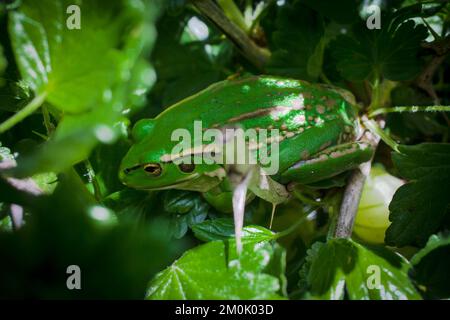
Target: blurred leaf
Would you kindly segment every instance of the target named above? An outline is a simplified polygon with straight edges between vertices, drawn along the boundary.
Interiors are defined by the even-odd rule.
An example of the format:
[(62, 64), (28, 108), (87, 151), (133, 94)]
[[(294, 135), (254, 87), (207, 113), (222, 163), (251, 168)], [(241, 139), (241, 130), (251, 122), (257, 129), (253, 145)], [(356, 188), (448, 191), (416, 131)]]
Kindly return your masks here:
[[(300, 285), (307, 292), (306, 297), (312, 299), (343, 299), (345, 294), (352, 300), (389, 300), (420, 299), (420, 296), (408, 278), (407, 271), (409, 267), (408, 261), (402, 257), (382, 247), (365, 247), (349, 239), (332, 239), (326, 243), (316, 242), (310, 250), (300, 274), (301, 278)], [(378, 287), (375, 279), (376, 275), (375, 270), (379, 270)], [(370, 289), (369, 284), (375, 286)]]
[(4, 79), (1, 78), (1, 77), (3, 74), (4, 70), (5, 70), (7, 65), (7, 61), (3, 54), (3, 48), (0, 44), (0, 87), (4, 85)]
[[(162, 17), (156, 26), (161, 32), (158, 37), (152, 57), (156, 70), (158, 78), (158, 85), (153, 92), (153, 97), (159, 103), (161, 107), (167, 107), (205, 88), (215, 82), (221, 80), (225, 77), (224, 70), (230, 58), (230, 44), (220, 39), (216, 44), (209, 40), (218, 34), (204, 22), (189, 12), (183, 11), (180, 15), (175, 17), (167, 14)], [(195, 22), (202, 24), (202, 28), (206, 28), (208, 37), (204, 40), (191, 35), (189, 24), (190, 19), (196, 19)]]
[(41, 174), (33, 175), (32, 180), (35, 182), (39, 189), (43, 191), (43, 193), (47, 194), (51, 194), (53, 192), (57, 185), (58, 179), (57, 180), (57, 175), (53, 173), (45, 173)]
[[(1, 185), (0, 201), (11, 200), (28, 208), (32, 213), (31, 218), (25, 226), (13, 234), (0, 232), (0, 257), (5, 263), (0, 263), (0, 294), (1, 298), (78, 299), (94, 298), (101, 299), (140, 299), (144, 296), (146, 283), (154, 273), (167, 263), (172, 250), (167, 244), (167, 238), (158, 225), (142, 225), (138, 228), (125, 224), (106, 225), (97, 223), (99, 219), (104, 219), (104, 208), (96, 205), (79, 180), (69, 175), (61, 175), (58, 187), (52, 196), (33, 197), (5, 186)], [(81, 280), (82, 290), (68, 290), (66, 286), (67, 275), (66, 270), (69, 265), (78, 265), (81, 270)]]
[(20, 177), (29, 176), (38, 173), (53, 171), (58, 172), (63, 171), (71, 166), (88, 158), (91, 151), (97, 144), (100, 141), (104, 143), (113, 143), (122, 132), (120, 126), (114, 126), (114, 123), (119, 120), (118, 115), (111, 111), (112, 104), (104, 104), (86, 113), (78, 115), (68, 115), (60, 122), (56, 131), (52, 137), (38, 148), (35, 153), (27, 155), (19, 155), (17, 160), (18, 164), (17, 168), (12, 170), (12, 174)]
[(275, 46), (271, 59), (267, 68), (268, 72), (273, 74), (308, 80), (316, 80), (321, 72), (323, 49), (321, 40), (324, 35), (323, 21), (314, 11), (303, 5), (298, 0), (292, 3), (288, 3), (281, 8), (276, 19), (276, 30), (273, 34), (273, 42)]
[(1, 141), (0, 144), (0, 162), (6, 160), (13, 160), (14, 158), (9, 148), (5, 147), (2, 146)]
[[(218, 219), (208, 220), (204, 221), (193, 226), (192, 229), (194, 233), (197, 238), (203, 241), (208, 241), (223, 240), (232, 239), (234, 236), (234, 224), (233, 219), (229, 218), (216, 218)], [(260, 242), (270, 240), (274, 238), (275, 233), (267, 229), (260, 226), (254, 225), (245, 226), (242, 231), (242, 236), (248, 240)]]
[(172, 237), (176, 239), (182, 238), (190, 228), (204, 220), (208, 215), (210, 208), (209, 204), (203, 199), (199, 193), (187, 191), (173, 190), (156, 192), (140, 191), (130, 189), (126, 189), (119, 192), (113, 193), (104, 200), (105, 205), (117, 212), (119, 218), (129, 221), (140, 222), (147, 220), (157, 220), (164, 225), (165, 231), (168, 237)]
[(123, 184), (119, 181), (118, 174), (118, 169), (123, 158), (130, 146), (130, 143), (124, 139), (119, 139), (114, 145), (101, 145), (96, 148), (95, 149), (90, 158), (91, 163), (95, 173), (95, 178), (100, 186), (101, 192), (104, 197), (123, 189)]
[(424, 244), (429, 236), (438, 231), (449, 211), (450, 198), (448, 196), (448, 187), (450, 183), (450, 144), (426, 143), (413, 146), (400, 145), (399, 149), (400, 153), (392, 153), (393, 161), (401, 176), (411, 181), (397, 190), (389, 207), (391, 213), (389, 218), (392, 222), (386, 233), (386, 243), (400, 247), (410, 244)]
[(117, 213), (118, 217), (121, 219), (137, 222), (143, 222), (148, 214), (156, 211), (158, 204), (157, 198), (158, 192), (152, 192), (140, 191), (127, 188), (121, 191), (113, 193), (104, 199), (104, 204)]
[[(18, 167), (12, 173), (19, 176), (28, 176), (36, 173), (52, 171), (59, 172), (87, 158), (98, 142), (113, 143), (119, 135), (124, 134), (124, 123), (120, 122), (125, 107), (132, 107), (131, 103), (143, 104), (145, 94), (154, 81), (154, 75), (149, 65), (139, 58), (147, 53), (155, 37), (153, 24), (156, 10), (153, 1), (147, 14), (143, 2), (123, 0), (112, 5), (106, 5), (100, 1), (92, 1), (81, 8), (83, 15), (81, 30), (67, 30), (62, 27), (62, 17), (56, 19), (56, 23), (50, 23), (42, 17), (39, 8), (49, 8), (41, 12), (57, 14), (61, 8), (58, 1), (46, 0), (46, 2), (27, 2), (22, 8), (23, 12), (13, 14), (18, 23), (33, 18), (42, 25), (35, 30), (46, 29), (48, 34), (30, 40), (48, 42), (48, 50), (37, 50), (38, 56), (29, 55), (24, 59), (20, 51), (15, 53), (24, 60), (21, 67), (24, 78), (29, 81), (36, 80), (34, 90), (44, 90), (48, 95), (49, 101), (57, 107), (60, 99), (64, 104), (64, 110), (86, 112), (75, 114), (64, 114), (54, 134), (37, 152), (32, 155), (18, 159)], [(46, 68), (33, 69), (33, 64), (44, 65), (48, 55), (51, 62), (51, 72), (45, 73)], [(72, 72), (78, 75), (68, 82), (64, 81), (62, 87), (58, 85), (59, 77), (70, 77)], [(25, 44), (18, 42), (16, 50), (23, 50)], [(19, 30), (16, 37), (23, 37), (27, 35)], [(69, 59), (66, 52), (73, 52), (73, 59)], [(91, 50), (84, 49), (90, 44), (95, 49)], [(76, 110), (71, 110), (72, 102)], [(46, 76), (51, 86), (47, 84)], [(110, 55), (114, 61), (109, 60)]]
[[(444, 123), (440, 123), (439, 119), (443, 117), (439, 113), (419, 112), (413, 113), (406, 112), (402, 113), (396, 113), (388, 114), (386, 120), (387, 122), (386, 126), (394, 137), (404, 143), (414, 143), (416, 140), (420, 140), (422, 136), (431, 137), (435, 135), (444, 135), (449, 133), (450, 128)], [(391, 104), (394, 106), (418, 106), (420, 111), (420, 106), (428, 106), (433, 104), (432, 98), (422, 91), (410, 86), (402, 85), (395, 88), (391, 91)]]
[(349, 24), (354, 22), (359, 19), (359, 13), (358, 11), (361, 1), (357, 0), (342, 0), (338, 1), (318, 0), (300, 0), (300, 2), (317, 11), (322, 15), (335, 21), (342, 24)]
[[(107, 5), (101, 1), (88, 1), (79, 5), (82, 17), (80, 29), (69, 29), (66, 25), (67, 16), (64, 11), (73, 3), (69, 1), (46, 0), (40, 1), (23, 0), (19, 10), (10, 12), (9, 31), (11, 35), (12, 43), (21, 74), (37, 95), (46, 93), (48, 101), (61, 110), (75, 113), (89, 109), (102, 102), (103, 98), (117, 81), (123, 81), (121, 70), (127, 58), (117, 50), (122, 45), (122, 30), (139, 29), (139, 17), (138, 10), (144, 8), (133, 8), (130, 1), (118, 1)], [(86, 50), (87, 44), (93, 44), (90, 49)]]
[(424, 293), (428, 298), (435, 299), (446, 299), (450, 298), (450, 279), (448, 276), (448, 270), (450, 270), (450, 238), (449, 234), (438, 234), (430, 237), (425, 247), (421, 250), (412, 258), (411, 262), (413, 266), (412, 275), (419, 287), (424, 289)]
[(398, 26), (387, 17), (382, 15), (382, 29), (369, 30), (364, 23), (358, 24), (353, 27), (351, 35), (342, 35), (336, 38), (331, 44), (332, 57), (336, 60), (337, 67), (342, 76), (348, 80), (372, 80), (376, 76), (382, 76), (388, 79), (396, 81), (413, 79), (421, 70), (422, 64), (418, 57), (421, 42), (428, 36), (427, 28), (423, 25), (417, 25), (412, 21), (407, 21)]
[(148, 286), (147, 299), (277, 299), (282, 297), (276, 293), (281, 289), (279, 279), (269, 274), (266, 270), (271, 265), (269, 273), (274, 270), (270, 261), (274, 258), (280, 259), (284, 257), (277, 252), (277, 247), (267, 242), (246, 241), (244, 237), (244, 246), (241, 255), (237, 257), (235, 244), (233, 240), (223, 241), (212, 241), (185, 252), (183, 256), (166, 269), (155, 276)]
[(168, 0), (167, 3), (167, 11), (172, 15), (180, 14), (182, 12), (183, 8), (186, 4), (187, 0)]

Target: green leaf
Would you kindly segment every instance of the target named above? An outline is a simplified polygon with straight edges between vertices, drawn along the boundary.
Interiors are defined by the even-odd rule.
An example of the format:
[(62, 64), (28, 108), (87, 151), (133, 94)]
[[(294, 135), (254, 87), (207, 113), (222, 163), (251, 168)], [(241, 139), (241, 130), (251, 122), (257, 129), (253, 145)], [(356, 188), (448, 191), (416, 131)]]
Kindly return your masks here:
[[(208, 241), (223, 240), (232, 239), (234, 236), (234, 224), (233, 219), (229, 218), (218, 218), (211, 220), (207, 220), (193, 226), (192, 229), (194, 233), (197, 238), (203, 241)], [(275, 233), (265, 228), (255, 225), (251, 225), (249, 226), (245, 226), (242, 231), (242, 235), (245, 239), (258, 242), (270, 240), (274, 238)]]
[(300, 285), (303, 290), (307, 290), (306, 297), (314, 299), (343, 299), (345, 295), (354, 300), (380, 300), (421, 299), (407, 275), (409, 265), (408, 261), (399, 255), (381, 247), (365, 247), (349, 239), (333, 239), (325, 243), (316, 242), (310, 250), (300, 274), (301, 278)]
[(182, 238), (186, 233), (188, 229), (203, 221), (207, 216), (211, 206), (203, 199), (199, 193), (187, 191), (173, 190), (165, 192), (164, 199), (164, 210), (170, 214), (170, 229), (174, 231), (173, 236), (177, 239)]
[(191, 12), (184, 12), (178, 16), (173, 16), (169, 14), (164, 15), (158, 22), (157, 27), (160, 32), (152, 56), (158, 77), (158, 85), (153, 92), (154, 99), (163, 107), (169, 106), (205, 88), (216, 81), (222, 80), (225, 76), (224, 70), (230, 59), (231, 45), (221, 39), (218, 43), (213, 43), (214, 36), (219, 37), (216, 30), (205, 25), (208, 32), (208, 38), (201, 40), (192, 35), (192, 31), (189, 27), (189, 20), (196, 18), (198, 23), (205, 23), (196, 16), (193, 16)]
[(385, 242), (390, 245), (403, 246), (410, 244), (424, 244), (429, 236), (439, 230), (449, 212), (450, 199), (448, 195), (448, 187), (450, 183), (450, 144), (430, 143), (425, 143), (414, 146), (399, 145), (399, 153), (393, 153), (393, 161), (401, 176), (411, 181), (397, 190), (389, 207), (391, 213), (389, 218), (392, 222), (386, 233)]
[(448, 233), (435, 235), (432, 235), (423, 249), (416, 253), (411, 260), (412, 266), (413, 264), (412, 276), (427, 297), (433, 299), (446, 299), (450, 298), (450, 279), (448, 276), (448, 270), (450, 270), (450, 237)]
[(121, 191), (113, 193), (104, 199), (104, 204), (111, 209), (115, 211), (120, 219), (131, 221), (137, 221), (137, 222), (145, 220), (147, 215), (156, 211), (158, 204), (157, 200), (158, 192), (152, 192), (140, 191), (127, 188)]
[(89, 159), (95, 173), (95, 177), (100, 187), (102, 196), (104, 197), (123, 189), (123, 184), (119, 181), (118, 174), (118, 168), (120, 167), (120, 163), (128, 150), (129, 150), (130, 144), (126, 139), (119, 139), (114, 145), (101, 145), (94, 149), (94, 151)]
[[(138, 227), (127, 223), (104, 224), (106, 209), (95, 203), (78, 178), (70, 174), (59, 176), (60, 183), (54, 193), (49, 196), (32, 196), (4, 184), (4, 180), (0, 178), (0, 201), (14, 202), (27, 208), (31, 214), (24, 227), (13, 233), (0, 231), (0, 250), (3, 260), (9, 263), (0, 263), (0, 298), (65, 299), (142, 299), (145, 294), (146, 282), (159, 270), (169, 262), (175, 248), (168, 245), (168, 239), (159, 224), (142, 224)], [(71, 265), (77, 265), (81, 268), (82, 290), (68, 290), (66, 285), (67, 269)]]
[(300, 0), (301, 3), (317, 11), (322, 15), (335, 21), (342, 24), (348, 24), (353, 22), (359, 19), (359, 15), (358, 11), (360, 3), (360, 0), (342, 0), (338, 1), (318, 0)]
[(2, 143), (0, 141), (0, 162), (6, 160), (13, 160), (14, 158), (15, 157), (11, 154), (11, 150), (10, 149), (6, 147), (2, 147)]
[[(81, 16), (80, 29), (70, 29), (65, 25), (69, 15), (65, 14), (66, 10), (73, 2), (49, 0), (38, 1), (24, 0), (18, 11), (11, 11), (9, 19), (9, 30), (16, 58), (22, 77), (30, 86), (37, 95), (45, 92), (48, 101), (61, 110), (75, 113), (87, 110), (102, 102), (102, 98), (112, 87), (115, 82), (125, 80), (120, 73), (124, 59), (119, 52), (122, 38), (122, 30), (128, 29), (127, 23), (133, 28), (137, 27), (135, 19), (129, 19), (132, 8), (129, 1), (117, 1), (112, 4), (107, 4), (101, 1), (88, 1), (79, 5)], [(85, 50), (88, 45), (90, 50)]]
[(19, 156), (17, 160), (18, 164), (17, 168), (12, 170), (12, 174), (21, 177), (29, 176), (38, 173), (53, 171), (56, 172), (62, 172), (73, 165), (82, 161), (88, 158), (92, 149), (100, 142), (112, 144), (122, 132), (120, 125), (115, 125), (119, 120), (118, 115), (111, 112), (112, 104), (103, 104), (97, 108), (85, 113), (78, 115), (68, 115), (59, 124), (57, 129), (52, 137), (46, 142), (41, 145), (38, 150), (32, 154)]
[[(27, 82), (32, 82), (34, 90), (43, 92), (52, 106), (64, 111), (77, 112), (60, 114), (51, 108), (54, 118), (61, 119), (55, 132), (50, 138), (36, 153), (18, 159), (18, 166), (12, 173), (19, 176), (28, 176), (36, 173), (52, 171), (61, 172), (73, 165), (87, 158), (92, 150), (99, 142), (109, 144), (113, 143), (119, 136), (126, 134), (126, 124), (123, 120), (123, 114), (129, 113), (131, 108), (142, 105), (145, 101), (145, 95), (155, 79), (153, 69), (140, 58), (147, 54), (155, 38), (154, 23), (156, 8), (154, 3), (146, 2), (149, 6), (140, 1), (122, 0), (111, 5), (98, 0), (86, 2), (81, 6), (82, 16), (82, 28), (78, 30), (70, 30), (65, 27), (65, 18), (58, 13), (64, 4), (54, 0), (47, 0), (43, 2), (26, 1), (20, 12), (12, 13), (12, 23), (31, 20), (41, 25), (39, 29), (30, 29), (30, 33), (43, 29), (41, 36), (32, 36), (25, 32), (19, 32), (21, 27), (17, 30), (12, 27), (10, 32), (17, 42), (14, 47), (17, 57), (26, 61), (18, 61), (22, 75)], [(20, 38), (26, 36), (37, 55), (24, 55), (24, 42)], [(41, 50), (38, 45), (39, 41), (46, 43)], [(50, 23), (46, 15), (55, 15)], [(50, 67), (46, 66), (48, 58), (51, 63)], [(89, 46), (93, 50), (85, 50)]]
[[(280, 280), (270, 274), (275, 270), (270, 261), (275, 258), (280, 259), (284, 257), (277, 252), (276, 247), (268, 242), (244, 241), (243, 251), (238, 258), (235, 245), (233, 240), (228, 241), (212, 241), (189, 250), (169, 267), (155, 276), (148, 286), (147, 299), (277, 299), (282, 297), (277, 292), (281, 289)], [(265, 271), (270, 266), (270, 272)]]
[(4, 85), (4, 81), (1, 77), (3, 74), (3, 73), (7, 66), (7, 61), (3, 54), (3, 47), (0, 45), (0, 87)]
[(301, 4), (299, 0), (292, 3), (288, 3), (280, 9), (276, 21), (276, 30), (273, 34), (273, 42), (275, 46), (272, 56), (267, 69), (271, 74), (281, 75), (300, 79), (311, 80), (316, 80), (321, 72), (323, 49), (324, 44), (321, 40), (324, 35), (324, 31), (323, 22), (321, 18), (316, 12)]
[(104, 201), (105, 205), (117, 212), (119, 217), (124, 220), (137, 222), (149, 219), (156, 219), (165, 224), (167, 236), (179, 239), (186, 235), (188, 230), (204, 220), (209, 213), (210, 207), (208, 203), (203, 199), (199, 193), (187, 191), (174, 190), (159, 192), (149, 192), (126, 189), (109, 195)]
[(389, 18), (382, 16), (383, 26), (380, 30), (369, 30), (364, 23), (355, 25), (352, 31), (352, 35), (342, 35), (338, 37), (331, 44), (331, 52), (333, 57), (336, 61), (337, 68), (343, 77), (349, 80), (355, 81), (360, 80), (373, 80), (373, 78), (381, 76), (394, 81), (408, 80), (413, 78), (421, 71), (422, 65), (421, 60), (417, 57), (421, 42), (428, 36), (427, 28), (422, 25), (417, 25), (411, 20), (402, 23), (398, 28), (396, 24), (390, 24)]

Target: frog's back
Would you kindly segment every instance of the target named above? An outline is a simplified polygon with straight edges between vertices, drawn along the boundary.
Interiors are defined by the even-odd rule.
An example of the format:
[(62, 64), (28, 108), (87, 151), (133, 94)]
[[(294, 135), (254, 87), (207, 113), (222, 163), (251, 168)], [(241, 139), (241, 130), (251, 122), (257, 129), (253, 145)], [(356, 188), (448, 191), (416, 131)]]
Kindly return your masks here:
[(226, 80), (213, 85), (195, 95), (183, 100), (167, 109), (157, 117), (157, 124), (163, 128), (181, 128), (192, 129), (195, 121), (201, 120), (203, 129), (227, 126), (238, 126), (247, 129), (279, 129), (282, 134), (292, 135), (297, 134), (313, 126), (322, 126), (325, 122), (346, 117), (351, 121), (354, 116), (351, 103), (335, 90), (303, 81), (266, 76), (254, 76), (235, 80)]

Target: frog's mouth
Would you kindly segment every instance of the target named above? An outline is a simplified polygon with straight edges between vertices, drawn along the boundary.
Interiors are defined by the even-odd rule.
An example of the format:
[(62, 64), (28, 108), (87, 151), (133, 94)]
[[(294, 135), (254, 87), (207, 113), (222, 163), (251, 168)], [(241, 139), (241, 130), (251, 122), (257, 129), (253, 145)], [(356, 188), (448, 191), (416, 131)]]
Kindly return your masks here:
[(216, 186), (221, 183), (221, 179), (198, 173), (194, 173), (188, 177), (178, 180), (176, 182), (164, 185), (154, 186), (154, 187), (134, 185), (132, 183), (128, 183), (124, 182), (124, 184), (130, 187), (140, 190), (152, 191), (173, 189), (193, 191), (204, 193), (210, 190)]
[(200, 175), (196, 173), (189, 177), (184, 179), (179, 180), (175, 183), (157, 187), (153, 188), (144, 188), (147, 190), (161, 190), (176, 189), (183, 190), (198, 191), (198, 186), (194, 185), (197, 183), (193, 183), (193, 180), (196, 180)]

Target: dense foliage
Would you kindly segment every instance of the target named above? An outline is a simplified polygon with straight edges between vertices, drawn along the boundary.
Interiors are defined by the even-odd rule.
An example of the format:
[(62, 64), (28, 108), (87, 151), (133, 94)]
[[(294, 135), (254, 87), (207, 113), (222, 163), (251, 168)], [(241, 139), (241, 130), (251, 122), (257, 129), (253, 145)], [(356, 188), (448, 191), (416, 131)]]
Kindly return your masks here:
[[(257, 61), (224, 29), (218, 27), (196, 4), (207, 0), (110, 0), (15, 0), (0, 4), (0, 298), (21, 298), (250, 299), (450, 299), (449, 269), (450, 265), (450, 171), (449, 116), (444, 111), (424, 112), (426, 107), (450, 105), (450, 5), (448, 1), (376, 0), (381, 10), (381, 29), (367, 28), (367, 20), (374, 13), (366, 10), (371, 1), (347, 0), (334, 1), (318, 0), (211, 0), (257, 49), (262, 61)], [(351, 240), (330, 237), (348, 177), (340, 175), (331, 185), (298, 187), (288, 202), (278, 206), (271, 231), (269, 225), (272, 206), (257, 198), (246, 207), (242, 254), (236, 253), (232, 215), (218, 212), (197, 192), (171, 190), (144, 192), (124, 187), (118, 179), (119, 164), (132, 142), (130, 131), (136, 120), (155, 116), (169, 106), (220, 80), (248, 74), (269, 74), (339, 86), (353, 92), (359, 104), (361, 118), (371, 116), (382, 129), (371, 175), (366, 184)], [(81, 267), (82, 290), (68, 290), (66, 284), (70, 264)], [(66, 27), (73, 11), (65, 10), (74, 3), (80, 7), (81, 29)], [(415, 112), (388, 112), (398, 105)], [(380, 277), (377, 289), (368, 286), (375, 276)]]

